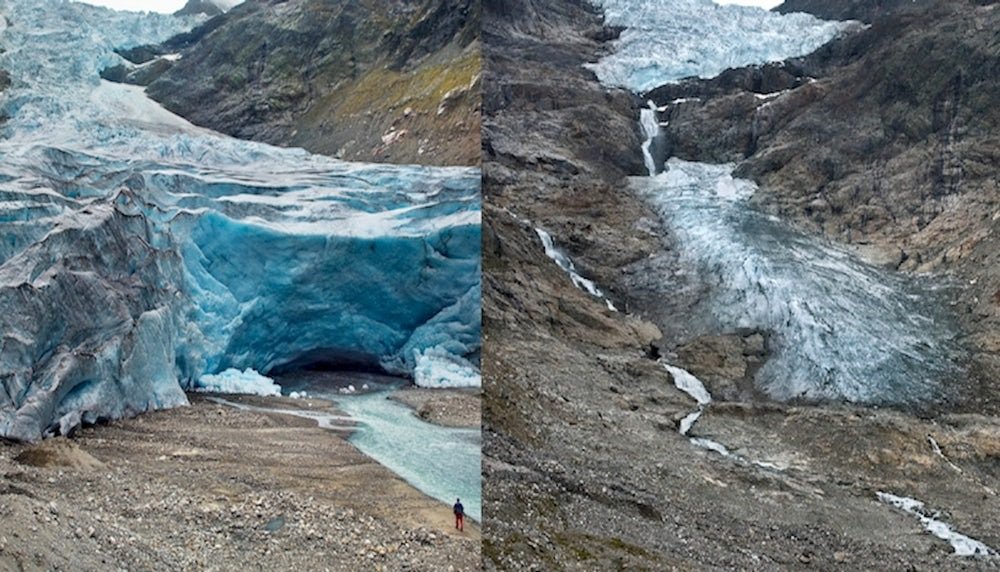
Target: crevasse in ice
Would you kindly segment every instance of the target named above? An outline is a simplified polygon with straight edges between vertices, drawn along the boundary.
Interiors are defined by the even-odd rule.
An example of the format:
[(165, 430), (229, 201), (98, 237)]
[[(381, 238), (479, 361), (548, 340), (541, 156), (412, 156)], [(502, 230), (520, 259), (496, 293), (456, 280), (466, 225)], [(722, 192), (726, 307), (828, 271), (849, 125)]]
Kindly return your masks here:
[(100, 81), (98, 70), (121, 61), (112, 49), (161, 41), (198, 22), (164, 15), (119, 12), (58, 0), (0, 1), (0, 68), (10, 72), (12, 84), (0, 101), (5, 120), (0, 138), (0, 435), (28, 440), (74, 424), (186, 403), (183, 388), (193, 388), (202, 377), (231, 369), (267, 372), (315, 360), (350, 361), (409, 375), (427, 383), (480, 383), (474, 360), (479, 348), (479, 170), (468, 168), (437, 168), (346, 163), (302, 151), (237, 140), (194, 126), (147, 99), (139, 88)]
[(805, 13), (780, 14), (749, 6), (719, 5), (709, 0), (596, 0), (595, 4), (602, 6), (607, 24), (626, 28), (614, 43), (612, 52), (591, 67), (603, 83), (642, 92), (687, 77), (712, 77), (730, 68), (781, 60), (810, 53), (845, 29), (846, 23), (822, 21)]

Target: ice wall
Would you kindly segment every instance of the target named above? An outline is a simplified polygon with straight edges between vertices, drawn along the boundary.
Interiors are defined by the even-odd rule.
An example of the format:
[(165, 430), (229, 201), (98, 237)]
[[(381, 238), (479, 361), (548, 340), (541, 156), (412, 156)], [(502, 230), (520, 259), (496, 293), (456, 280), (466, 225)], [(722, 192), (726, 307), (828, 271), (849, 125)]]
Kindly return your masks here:
[(183, 391), (200, 378), (232, 368), (262, 372), (310, 360), (345, 361), (380, 367), (394, 373), (455, 371), (455, 364), (466, 366), (461, 375), (416, 376), (426, 383), (479, 383), (473, 358), (479, 350), (480, 203), (478, 169), (344, 163), (305, 152), (232, 139), (194, 126), (162, 109), (137, 88), (100, 81), (99, 69), (120, 62), (112, 48), (157, 42), (191, 27), (195, 20), (152, 14), (123, 13), (57, 0), (0, 2), (0, 11), (11, 24), (0, 30), (0, 67), (9, 71), (13, 82), (0, 101), (0, 108), (10, 118), (0, 129), (0, 422), (0, 436), (29, 439), (91, 421), (186, 403)]

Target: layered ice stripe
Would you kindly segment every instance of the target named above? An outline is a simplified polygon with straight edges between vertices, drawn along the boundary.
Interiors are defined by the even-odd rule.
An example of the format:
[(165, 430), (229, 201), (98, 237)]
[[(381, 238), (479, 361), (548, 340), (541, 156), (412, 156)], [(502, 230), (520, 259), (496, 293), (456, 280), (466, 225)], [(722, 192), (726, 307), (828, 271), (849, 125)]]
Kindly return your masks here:
[(478, 384), (480, 179), (478, 169), (351, 164), (308, 153), (229, 138), (192, 125), (147, 99), (141, 89), (99, 81), (100, 68), (120, 61), (112, 48), (160, 41), (197, 21), (152, 14), (122, 13), (55, 0), (1, 2), (0, 67), (10, 72), (13, 85), (1, 95), (0, 109), (8, 118), (0, 128), (0, 421), (0, 436), (34, 440), (46, 432), (67, 431), (80, 422), (117, 417), (187, 402), (182, 390), (229, 368), (266, 373), (318, 360), (357, 363), (411, 376), (426, 384)]
[(720, 5), (708, 0), (594, 0), (604, 10), (606, 24), (625, 27), (611, 53), (590, 66), (604, 84), (628, 88), (637, 92), (644, 92), (661, 85), (688, 77), (712, 77), (730, 68), (781, 60), (810, 53), (843, 30), (848, 24), (822, 21), (805, 13), (780, 14), (749, 6)]

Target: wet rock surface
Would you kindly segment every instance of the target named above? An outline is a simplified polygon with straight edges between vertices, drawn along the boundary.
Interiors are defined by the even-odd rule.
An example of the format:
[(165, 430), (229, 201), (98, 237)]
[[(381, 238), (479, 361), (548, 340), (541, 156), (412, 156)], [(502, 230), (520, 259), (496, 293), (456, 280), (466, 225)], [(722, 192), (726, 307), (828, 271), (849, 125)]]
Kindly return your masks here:
[[(465, 534), (455, 533), (449, 507), (426, 497), (365, 456), (336, 434), (316, 428), (312, 421), (285, 415), (240, 411), (212, 403), (194, 394), (191, 407), (148, 414), (134, 419), (82, 430), (73, 440), (55, 439), (36, 445), (0, 445), (0, 514), (7, 525), (0, 534), (0, 570), (165, 570), (188, 569), (358, 570), (479, 570), (479, 527), (467, 522)], [(25, 462), (43, 455), (51, 459), (56, 450), (60, 459), (97, 458), (99, 464)], [(281, 407), (317, 408), (330, 406), (320, 400), (281, 399)]]
[[(995, 476), (995, 418), (976, 414), (915, 415), (893, 410), (839, 406), (803, 407), (764, 402), (747, 382), (768, 354), (768, 331), (741, 331), (699, 335), (675, 320), (703, 300), (711, 286), (699, 276), (684, 274), (669, 230), (626, 186), (625, 175), (644, 175), (636, 125), (643, 100), (602, 86), (578, 64), (596, 59), (616, 32), (602, 27), (600, 15), (574, 1), (536, 1), (510, 6), (486, 2), (484, 103), (484, 460), (484, 564), (489, 570), (696, 569), (980, 569), (993, 565), (981, 559), (956, 559), (949, 544), (926, 533), (917, 519), (878, 500), (879, 491), (918, 498), (961, 532), (995, 547), (1000, 541)], [(786, 91), (797, 109), (838, 97), (821, 79), (811, 83), (793, 63), (729, 72), (716, 82), (699, 82), (698, 93), (671, 86), (656, 102), (669, 104), (668, 150), (691, 144), (689, 159), (739, 162), (756, 153), (739, 119), (765, 100), (752, 95)], [(657, 358), (692, 370), (714, 395), (689, 435), (725, 445), (730, 457), (700, 447), (678, 432), (679, 422), (699, 406), (678, 388)], [(534, 227), (547, 229), (584, 277), (594, 280), (623, 313), (610, 312), (603, 301), (573, 286), (567, 274), (546, 257)], [(831, 49), (856, 61), (873, 47), (853, 35)], [(992, 239), (986, 237), (971, 249), (982, 254)], [(684, 96), (706, 100), (670, 103)]]

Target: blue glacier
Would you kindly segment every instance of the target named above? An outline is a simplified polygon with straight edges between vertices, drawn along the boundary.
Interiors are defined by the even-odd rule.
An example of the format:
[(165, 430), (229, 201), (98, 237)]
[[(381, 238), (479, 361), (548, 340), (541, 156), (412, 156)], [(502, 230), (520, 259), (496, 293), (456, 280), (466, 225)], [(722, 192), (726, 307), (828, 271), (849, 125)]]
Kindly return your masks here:
[(319, 362), (353, 364), (417, 378), (423, 384), (477, 384), (480, 331), (480, 170), (348, 163), (307, 152), (238, 140), (195, 126), (161, 108), (138, 88), (99, 80), (100, 69), (123, 62), (112, 50), (161, 41), (196, 24), (200, 19), (122, 12), (59, 0), (0, 1), (0, 68), (9, 71), (13, 84), (0, 97), (0, 111), (6, 118), (0, 133), (0, 436), (29, 440), (91, 422), (187, 403), (184, 390), (195, 388), (199, 378), (232, 369), (267, 374)]
[(611, 53), (590, 66), (602, 83), (626, 88), (641, 93), (658, 86), (688, 77), (714, 77), (726, 69), (783, 60), (811, 52), (846, 29), (850, 24), (824, 21), (803, 13), (781, 14), (750, 6), (717, 4), (709, 0), (594, 0), (604, 10), (606, 24), (625, 27), (619, 38), (613, 44)]

